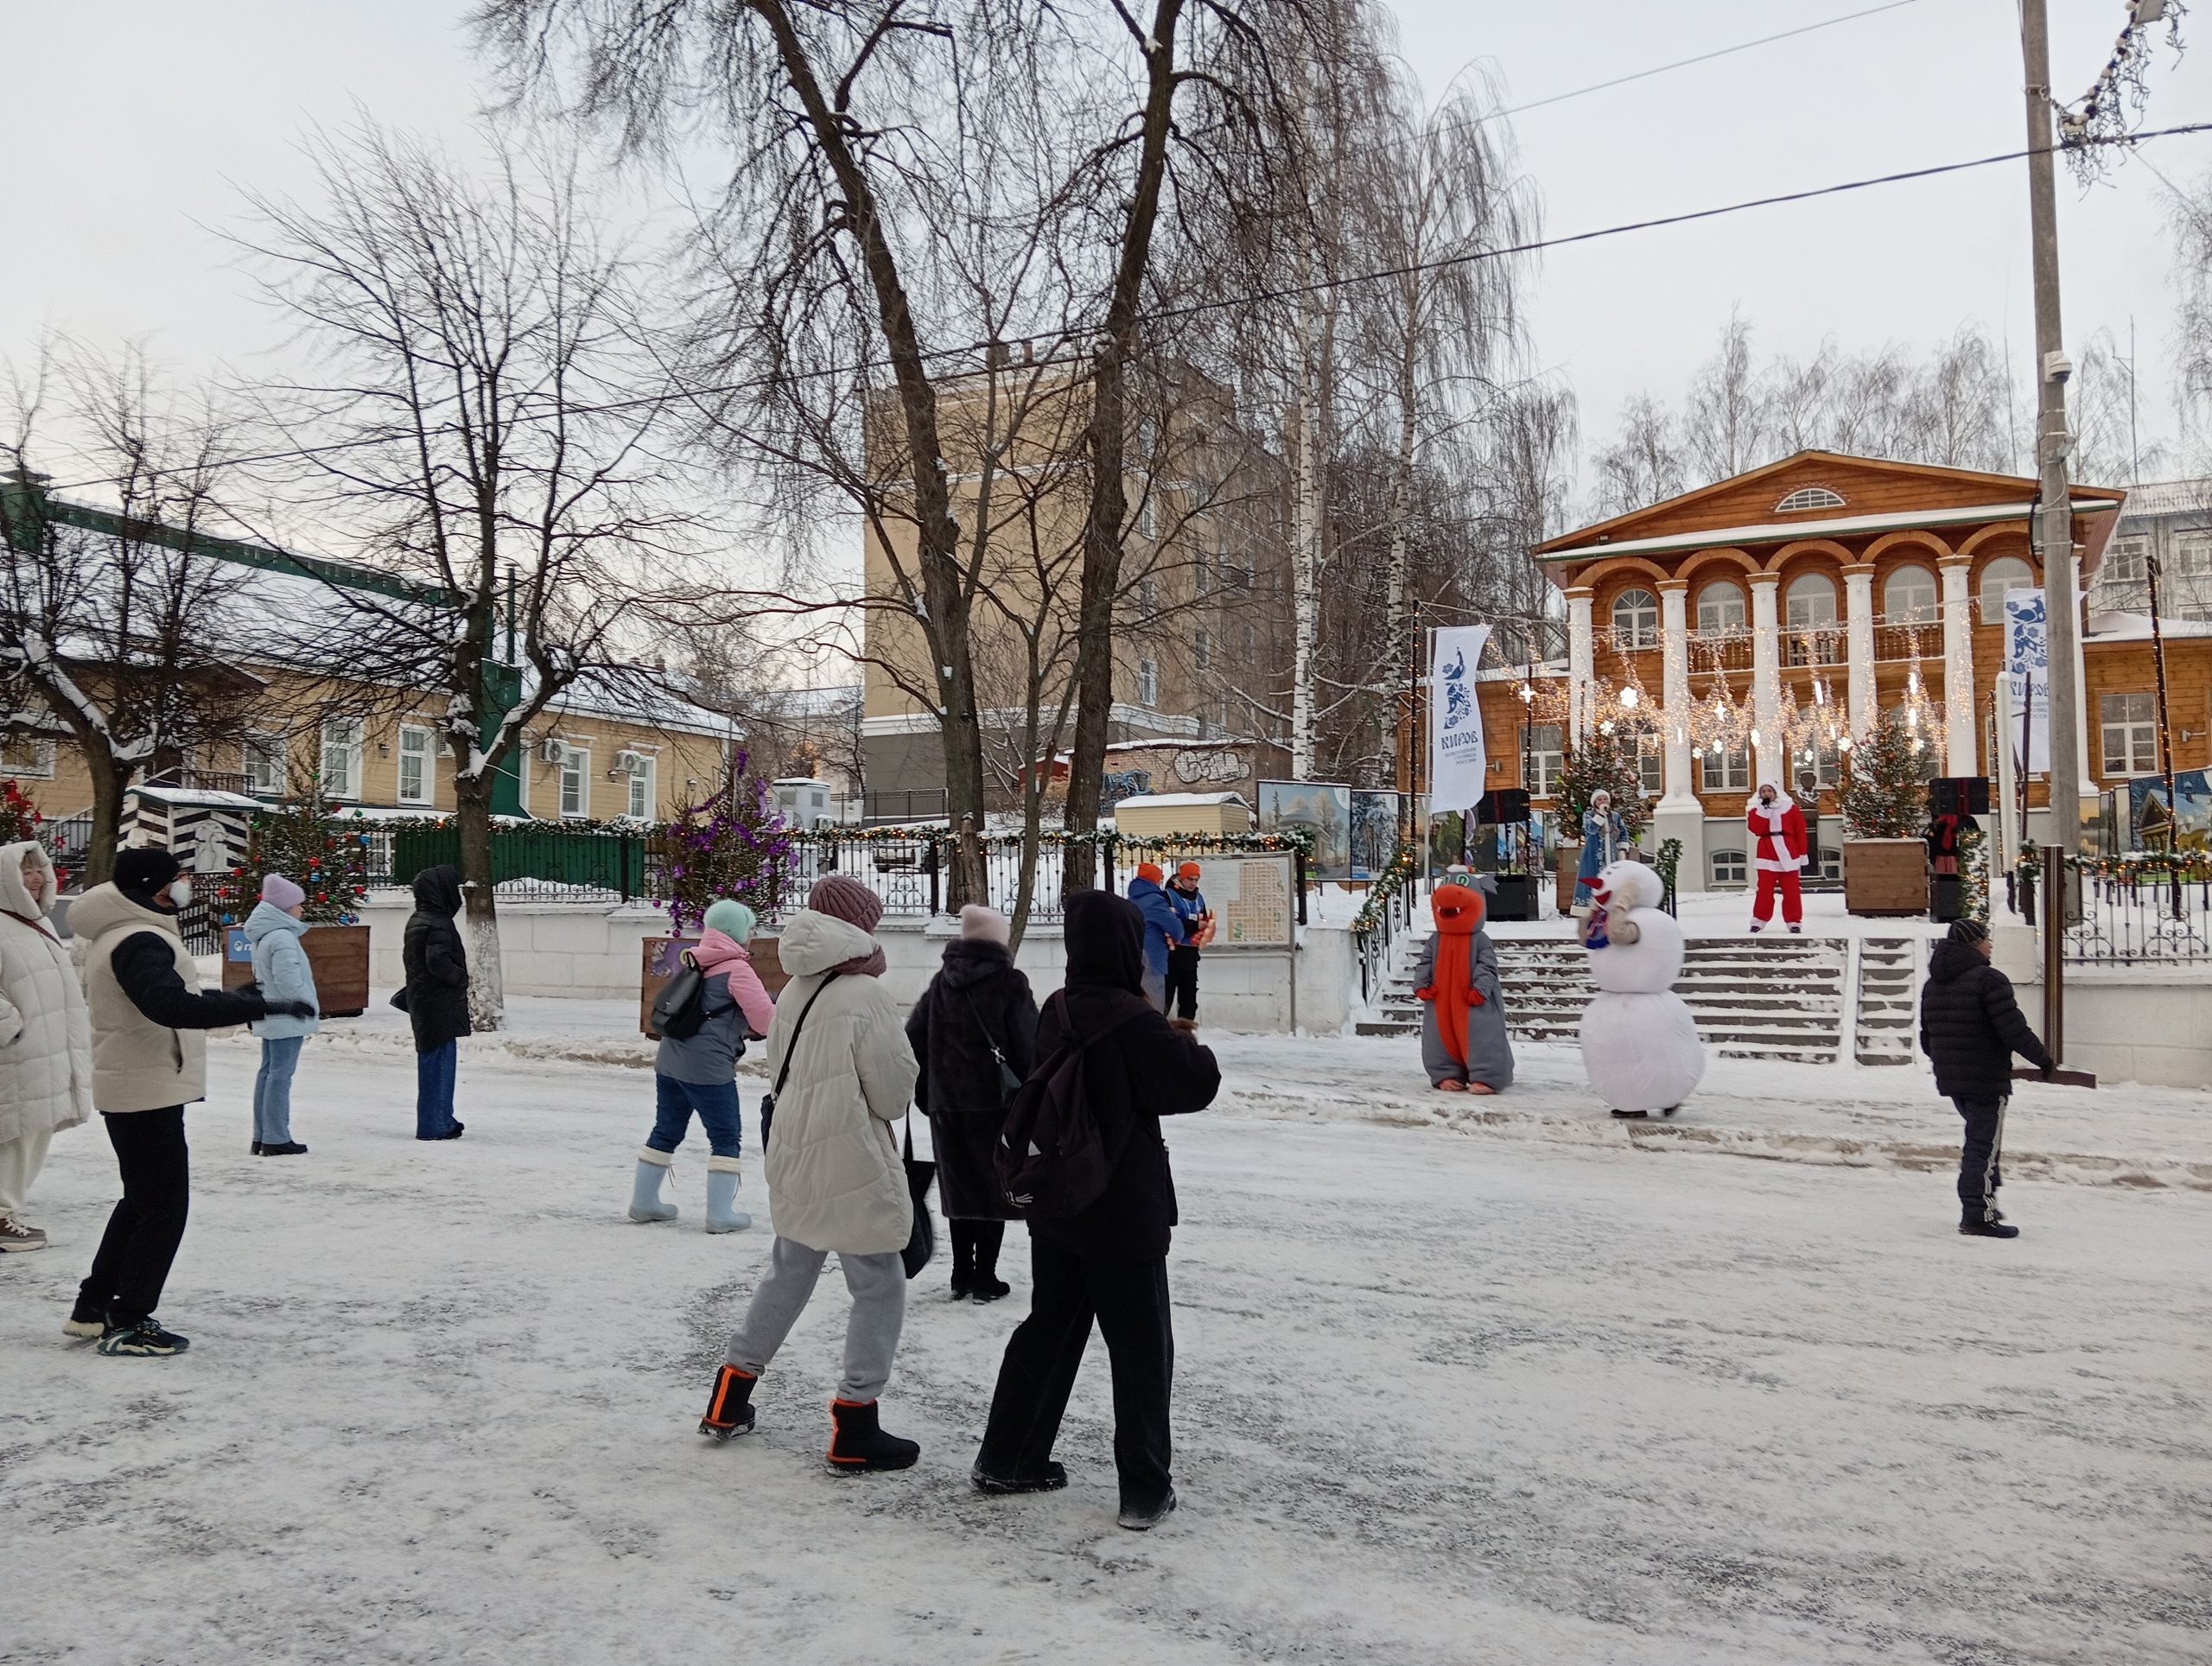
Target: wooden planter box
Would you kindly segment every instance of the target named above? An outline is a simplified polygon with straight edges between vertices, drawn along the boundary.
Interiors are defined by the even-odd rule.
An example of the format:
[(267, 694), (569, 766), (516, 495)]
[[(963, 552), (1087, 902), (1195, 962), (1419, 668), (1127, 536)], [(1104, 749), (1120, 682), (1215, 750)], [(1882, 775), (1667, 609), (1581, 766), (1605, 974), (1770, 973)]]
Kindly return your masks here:
[[(643, 938), (639, 1016), (639, 1032), (650, 1038), (659, 1039), (650, 1025), (653, 1002), (677, 968), (682, 951), (696, 946), (697, 938), (657, 937)], [(772, 999), (779, 996), (790, 980), (780, 967), (778, 938), (755, 937), (747, 944), (755, 971)]]
[(1556, 848), (1556, 906), (1560, 912), (1565, 913), (1572, 906), (1581, 850), (1580, 843), (1562, 844)]
[[(330, 1018), (357, 1016), (366, 1011), (369, 1001), (370, 928), (365, 925), (315, 925), (302, 935), (302, 944), (309, 962), (322, 1017)], [(222, 987), (233, 989), (253, 980), (251, 951), (242, 928), (233, 927), (226, 931)]]
[(1921, 916), (1928, 912), (1929, 897), (1925, 842), (1918, 838), (1847, 840), (1843, 846), (1844, 886), (1847, 912), (1853, 914), (1883, 917)]

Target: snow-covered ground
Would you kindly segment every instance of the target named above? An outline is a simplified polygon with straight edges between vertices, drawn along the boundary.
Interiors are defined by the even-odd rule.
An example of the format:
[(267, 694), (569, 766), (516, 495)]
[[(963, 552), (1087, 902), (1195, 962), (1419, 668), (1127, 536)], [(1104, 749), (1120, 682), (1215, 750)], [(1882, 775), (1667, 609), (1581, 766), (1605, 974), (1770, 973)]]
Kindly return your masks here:
[(250, 1043), (217, 1041), (210, 1103), (194, 1111), (196, 1212), (162, 1313), (195, 1346), (174, 1361), (102, 1360), (58, 1331), (113, 1192), (112, 1161), (96, 1127), (60, 1137), (32, 1211), (56, 1247), (0, 1261), (0, 1453), (8, 1510), (0, 1660), (97, 1662), (2199, 1662), (2212, 1655), (2212, 1094), (2024, 1089), (2012, 1116), (2013, 1243), (1960, 1239), (1947, 1169), (1955, 1120), (1920, 1072), (1719, 1063), (1675, 1124), (1615, 1125), (1582, 1090), (1572, 1052), (1524, 1048), (1522, 1085), (1488, 1103), (1427, 1093), (1408, 1040), (1223, 1039), (1229, 1084), (1216, 1110), (1171, 1127), (1185, 1219), (1170, 1271), (1178, 1301), (1178, 1516), (1150, 1536), (1116, 1529), (1103, 1354), (1095, 1348), (1061, 1447), (1075, 1482), (1064, 1494), (992, 1502), (965, 1485), (997, 1358), (1028, 1290), (1016, 1229), (1011, 1300), (991, 1308), (945, 1302), (941, 1267), (918, 1280), (886, 1421), (924, 1443), (921, 1466), (893, 1477), (833, 1477), (819, 1464), (844, 1306), (834, 1275), (761, 1390), (761, 1432), (716, 1450), (691, 1434), (722, 1341), (767, 1251), (766, 1230), (711, 1239), (699, 1230), (703, 1155), (678, 1157), (678, 1224), (634, 1227), (620, 1213), (652, 1093), (625, 1003), (517, 1002), (513, 1030), (467, 1044), (459, 1143), (412, 1141), (412, 1063), (391, 1014), (334, 1027), (304, 1056), (295, 1121), (307, 1159), (249, 1158)]

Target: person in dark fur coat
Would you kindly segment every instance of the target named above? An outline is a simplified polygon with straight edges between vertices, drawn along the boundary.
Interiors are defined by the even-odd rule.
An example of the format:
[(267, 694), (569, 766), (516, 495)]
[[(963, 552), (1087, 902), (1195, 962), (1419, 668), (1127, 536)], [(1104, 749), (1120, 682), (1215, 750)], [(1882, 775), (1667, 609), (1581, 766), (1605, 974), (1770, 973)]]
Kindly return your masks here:
[(411, 882), (416, 906), (406, 924), (402, 941), (406, 1001), (418, 1061), (417, 1140), (457, 1140), (466, 1127), (453, 1116), (459, 1038), (471, 1033), (467, 955), (455, 919), (464, 903), (463, 878), (458, 868), (440, 864), (420, 871)]
[(994, 909), (972, 904), (961, 910), (961, 938), (946, 944), (940, 969), (906, 1021), (906, 1033), (919, 1066), (914, 1101), (930, 1117), (940, 1198), (952, 1248), (951, 1295), (988, 1304), (1010, 1293), (996, 1272), (1006, 1220), (1013, 1218), (999, 1183), (995, 1159), (1007, 1112), (1001, 1063), (1019, 1078), (1027, 1077), (1033, 1062), (1038, 1011), (1027, 977), (1013, 964), (1008, 919)]
[(1176, 1507), (1170, 1472), (1173, 1344), (1166, 1260), (1179, 1211), (1160, 1118), (1204, 1110), (1217, 1094), (1221, 1072), (1211, 1052), (1174, 1027), (1144, 992), (1146, 916), (1125, 899), (1090, 889), (1071, 894), (1066, 912), (1066, 985), (1041, 1010), (1036, 1046), (1044, 1070), (1064, 1043), (1093, 1038), (1083, 1055), (1084, 1099), (1113, 1164), (1106, 1190), (1083, 1212), (1067, 1219), (1032, 1218), (1032, 1311), (1007, 1343), (972, 1478), (978, 1490), (995, 1495), (1065, 1487), (1067, 1472), (1051, 1455), (1095, 1323), (1107, 1344), (1112, 1377), (1122, 1527), (1144, 1531)]
[(1921, 999), (1919, 1044), (1934, 1065), (1937, 1091), (1952, 1099), (1966, 1126), (1959, 1184), (1962, 1234), (2003, 1238), (2017, 1237), (2019, 1229), (2005, 1223), (1997, 1206), (2004, 1116), (2012, 1086), (2011, 1059), (2015, 1052), (2047, 1074), (2057, 1067), (2020, 1012), (2009, 978), (1988, 963), (1992, 946), (1986, 927), (1974, 919), (1960, 919), (1934, 949)]

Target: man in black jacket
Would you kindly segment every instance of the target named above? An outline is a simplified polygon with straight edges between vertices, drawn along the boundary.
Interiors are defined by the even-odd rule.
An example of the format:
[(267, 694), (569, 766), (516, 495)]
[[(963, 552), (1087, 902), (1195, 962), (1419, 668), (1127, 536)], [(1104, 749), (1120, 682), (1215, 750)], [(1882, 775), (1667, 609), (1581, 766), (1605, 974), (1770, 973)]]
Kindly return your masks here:
[(1997, 1206), (2004, 1113), (2012, 1087), (2011, 1059), (2015, 1052), (2047, 1073), (2057, 1067), (2018, 1009), (2009, 979), (1988, 963), (1993, 946), (1985, 926), (1970, 919), (1954, 922), (1945, 940), (1936, 945), (1921, 999), (1920, 1046), (1934, 1064), (1937, 1091), (1952, 1098), (1966, 1126), (1958, 1191), (1962, 1210), (1960, 1230), (1964, 1235), (2016, 1238), (2019, 1229), (2005, 1222)]
[(441, 864), (418, 871), (411, 883), (416, 906), (404, 926), (403, 941), (405, 1009), (409, 1014), (418, 1064), (417, 1140), (441, 1141), (460, 1138), (467, 1126), (454, 1116), (458, 1039), (473, 1033), (468, 999), (469, 978), (466, 951), (455, 919), (464, 903), (463, 878), (458, 868)]
[(154, 1316), (186, 1226), (190, 1196), (184, 1106), (205, 1097), (207, 1030), (245, 1023), (272, 1014), (311, 1016), (315, 1009), (305, 1002), (266, 1002), (258, 993), (201, 991), (196, 963), (181, 938), (177, 915), (190, 896), (190, 881), (168, 850), (142, 847), (118, 852), (112, 882), (92, 887), (72, 906), (73, 956), (84, 984), (92, 1028), (93, 1097), (118, 1158), (123, 1189), (65, 1329), (71, 1335), (98, 1336), (102, 1355), (161, 1358), (182, 1352), (189, 1342), (162, 1326)]
[(1173, 1510), (1170, 1416), (1173, 1343), (1165, 1260), (1179, 1212), (1160, 1117), (1203, 1110), (1219, 1090), (1219, 1068), (1211, 1051), (1176, 1028), (1143, 993), (1145, 918), (1135, 905), (1105, 892), (1080, 891), (1067, 900), (1065, 989), (1042, 1008), (1035, 1051), (1044, 1070), (1065, 1042), (1099, 1037), (1084, 1053), (1084, 1097), (1114, 1165), (1105, 1191), (1086, 1211), (1067, 1220), (1032, 1219), (1033, 1309), (1008, 1342), (973, 1478), (978, 1489), (993, 1494), (1053, 1490), (1066, 1485), (1065, 1470), (1050, 1457), (1095, 1320), (1108, 1346), (1112, 1379), (1122, 1526), (1142, 1531)]

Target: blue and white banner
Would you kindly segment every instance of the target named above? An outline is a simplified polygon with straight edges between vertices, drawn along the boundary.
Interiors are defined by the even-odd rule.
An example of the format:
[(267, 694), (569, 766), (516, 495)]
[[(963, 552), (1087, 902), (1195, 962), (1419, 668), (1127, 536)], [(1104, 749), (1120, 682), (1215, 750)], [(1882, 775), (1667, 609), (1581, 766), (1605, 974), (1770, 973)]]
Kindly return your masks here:
[(2044, 593), (2041, 589), (2007, 590), (2004, 599), (2003, 670), (2007, 681), (2010, 715), (2004, 743), (2011, 748), (2018, 767), (2029, 774), (2049, 772), (2049, 704), (2050, 687), (2048, 626)]
[(1430, 685), (1431, 767), (1429, 785), (1432, 811), (1440, 812), (1472, 809), (1485, 790), (1487, 760), (1482, 715), (1477, 696), (1477, 675), (1482, 653), (1491, 627), (1485, 626), (1440, 627), (1433, 632)]

